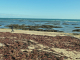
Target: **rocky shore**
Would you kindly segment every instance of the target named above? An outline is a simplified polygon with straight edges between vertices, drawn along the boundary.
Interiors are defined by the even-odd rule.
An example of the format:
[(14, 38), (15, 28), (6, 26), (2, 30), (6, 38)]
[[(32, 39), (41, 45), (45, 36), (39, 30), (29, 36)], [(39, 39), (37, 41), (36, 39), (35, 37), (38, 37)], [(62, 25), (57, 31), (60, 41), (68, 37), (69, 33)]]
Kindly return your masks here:
[(39, 25), (35, 26), (27, 26), (23, 24), (24, 25), (13, 24), (12, 24), (5, 26), (11, 28), (12, 25), (13, 25), (14, 29), (18, 29), (25, 30), (32, 30), (37, 31), (41, 31), (54, 32), (64, 32), (62, 31), (52, 29), (54, 28), (63, 28), (59, 26), (48, 25), (44, 25), (38, 26)]
[[(47, 25), (40, 25), (42, 26), (38, 25), (34, 26), (22, 24), (22, 25), (17, 24), (11, 24), (9, 25), (4, 26), (10, 28), (11, 28), (12, 25), (13, 25), (14, 29), (29, 30), (34, 31), (32, 30), (36, 31), (40, 31), (53, 32), (65, 32), (63, 31), (56, 30), (53, 28), (64, 28), (60, 26)], [(77, 29), (73, 29), (72, 31), (73, 33), (78, 32), (80, 32), (80, 28), (79, 30), (80, 27), (73, 27), (75, 28), (79, 28)], [(67, 23), (63, 23), (63, 25), (69, 25)], [(75, 24), (74, 23), (74, 25), (75, 25)]]
[(80, 58), (80, 39), (74, 37), (68, 36), (58, 36), (52, 37), (54, 36), (38, 35), (30, 34), (16, 33), (4, 32), (0, 32), (0, 60), (2, 59), (3, 60), (79, 60)]

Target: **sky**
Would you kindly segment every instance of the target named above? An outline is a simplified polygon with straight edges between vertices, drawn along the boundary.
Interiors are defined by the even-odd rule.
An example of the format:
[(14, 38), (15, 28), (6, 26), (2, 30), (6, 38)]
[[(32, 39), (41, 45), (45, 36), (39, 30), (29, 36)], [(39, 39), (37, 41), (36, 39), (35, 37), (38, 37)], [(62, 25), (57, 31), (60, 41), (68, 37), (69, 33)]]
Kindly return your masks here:
[(0, 0), (0, 18), (43, 18), (58, 19), (80, 19), (80, 0)]

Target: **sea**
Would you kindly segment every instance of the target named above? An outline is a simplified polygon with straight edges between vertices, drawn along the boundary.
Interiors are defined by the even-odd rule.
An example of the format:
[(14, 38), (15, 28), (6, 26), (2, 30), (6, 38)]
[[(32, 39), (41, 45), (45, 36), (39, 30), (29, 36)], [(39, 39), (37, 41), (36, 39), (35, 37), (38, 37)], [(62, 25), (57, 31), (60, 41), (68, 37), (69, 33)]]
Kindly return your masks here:
[[(9, 28), (4, 26), (12, 24), (17, 24), (22, 25), (23, 24), (32, 26), (43, 25), (48, 25), (59, 26), (63, 28), (53, 28), (51, 29), (62, 31), (66, 33), (79, 33), (80, 35), (80, 32), (76, 32), (78, 31), (74, 32), (71, 30), (79, 29), (80, 29), (80, 28), (74, 28), (76, 27), (80, 27), (80, 19), (45, 19), (31, 18), (0, 18), (0, 28)], [(43, 29), (45, 28), (41, 28), (39, 29)]]

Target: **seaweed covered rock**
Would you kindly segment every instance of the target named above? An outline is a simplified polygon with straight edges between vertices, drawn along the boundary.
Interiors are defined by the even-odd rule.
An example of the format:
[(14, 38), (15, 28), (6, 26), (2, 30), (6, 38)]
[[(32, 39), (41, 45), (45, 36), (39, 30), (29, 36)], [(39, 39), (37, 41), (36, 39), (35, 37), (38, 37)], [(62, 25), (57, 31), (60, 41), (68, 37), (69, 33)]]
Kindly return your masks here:
[[(10, 25), (5, 26), (11, 28), (12, 25), (13, 25), (14, 29), (18, 29), (27, 30), (33, 30), (38, 31), (42, 31), (55, 32), (62, 32), (64, 31), (60, 31), (52, 29), (53, 28), (63, 28), (59, 26), (47, 25), (35, 26), (27, 26), (23, 24), (24, 25), (12, 24)], [(42, 28), (47, 28), (45, 30)], [(41, 28), (43, 29), (38, 29)]]
[(74, 30), (73, 31), (73, 32), (78, 31), (76, 32), (80, 32), (80, 29), (76, 29)]

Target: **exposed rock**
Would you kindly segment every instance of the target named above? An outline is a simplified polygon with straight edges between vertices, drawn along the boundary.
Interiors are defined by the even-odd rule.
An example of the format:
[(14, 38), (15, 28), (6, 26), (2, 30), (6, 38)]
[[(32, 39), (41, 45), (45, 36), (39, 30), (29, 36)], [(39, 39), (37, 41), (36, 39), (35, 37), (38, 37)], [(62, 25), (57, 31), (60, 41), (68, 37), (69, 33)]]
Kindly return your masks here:
[(76, 28), (80, 28), (80, 27), (74, 27)]
[(74, 25), (79, 25), (77, 24), (71, 24)]
[[(53, 28), (63, 28), (59, 26), (46, 25), (38, 26), (27, 26), (23, 24), (24, 25), (12, 24), (10, 25), (5, 26), (11, 28), (12, 25), (13, 25), (14, 29), (18, 29), (27, 30), (33, 30), (38, 31), (42, 31), (55, 32), (62, 32), (64, 31), (60, 31), (52, 29)], [(41, 29), (38, 28), (47, 28), (47, 30)], [(50, 29), (50, 30), (49, 31), (49, 29)]]
[(77, 33), (73, 33), (73, 35), (80, 35)]
[(76, 29), (74, 30), (73, 31), (73, 32), (78, 31), (76, 32), (80, 32), (80, 29)]
[(70, 25), (67, 23), (61, 23), (64, 25)]

